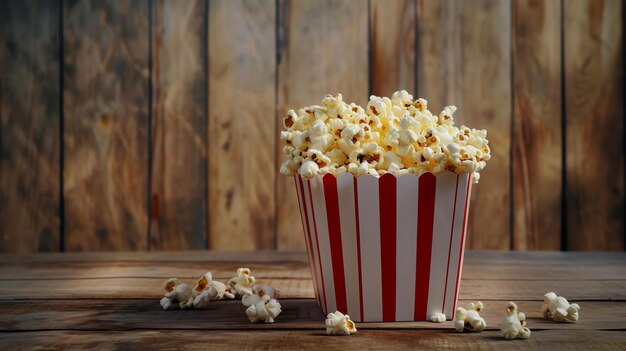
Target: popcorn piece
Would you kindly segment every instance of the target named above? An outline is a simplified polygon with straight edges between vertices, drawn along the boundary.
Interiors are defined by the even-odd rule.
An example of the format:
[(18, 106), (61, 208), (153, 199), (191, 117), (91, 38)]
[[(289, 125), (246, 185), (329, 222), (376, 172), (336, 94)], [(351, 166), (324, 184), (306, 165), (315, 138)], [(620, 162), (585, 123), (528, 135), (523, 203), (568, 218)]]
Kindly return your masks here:
[(193, 291), (194, 296), (192, 304), (194, 308), (206, 308), (211, 300), (220, 300), (225, 298), (232, 299), (236, 296), (226, 290), (225, 284), (221, 282), (212, 280), (212, 275), (210, 271), (198, 280)]
[(467, 305), (466, 308), (457, 307), (456, 312), (454, 318), (454, 322), (455, 330), (459, 332), (463, 332), (464, 330), (478, 332), (482, 331), (486, 327), (486, 323), (484, 319), (479, 315), (483, 308), (482, 302), (478, 301), (479, 302), (474, 302)]
[(309, 179), (315, 176), (319, 171), (319, 167), (317, 163), (313, 161), (307, 160), (301, 166), (299, 170), (299, 173), (304, 177)]
[(525, 314), (521, 312), (518, 313), (518, 308), (516, 304), (510, 301), (507, 306), (507, 315), (501, 323), (501, 332), (505, 338), (511, 340), (516, 338), (525, 339), (529, 338), (531, 333), (530, 329), (526, 325), (525, 318)]
[(262, 300), (267, 302), (271, 299), (277, 299), (279, 294), (277, 290), (272, 287), (268, 285), (256, 285), (252, 287), (253, 295), (244, 295), (242, 298), (242, 302), (244, 306), (250, 306), (255, 304)]
[(550, 292), (544, 295), (544, 301), (545, 303), (542, 307), (542, 313), (545, 318), (550, 318), (555, 321), (564, 322), (570, 321), (575, 323), (579, 318), (579, 313), (580, 309), (579, 305), (575, 303), (571, 304), (563, 296), (557, 296), (554, 292)]
[(232, 278), (228, 282), (228, 287), (230, 287), (226, 290), (236, 296), (252, 295), (253, 293), (251, 287), (255, 281), (255, 277), (250, 275), (251, 272), (249, 268), (237, 268), (237, 276)]
[(351, 320), (349, 316), (342, 313), (338, 311), (328, 314), (325, 322), (327, 335), (347, 335), (356, 334), (357, 330), (355, 323)]
[(289, 110), (288, 113), (287, 118), (286, 116), (283, 120), (283, 124), (286, 129), (289, 129), (293, 127), (298, 120), (298, 115), (293, 110)]
[(446, 315), (442, 313), (437, 313), (431, 316), (431, 321), (435, 323), (442, 323), (446, 321)]
[(207, 272), (206, 274), (197, 280), (196, 285), (193, 290), (192, 293), (194, 297), (192, 301), (193, 307), (198, 308), (205, 308), (210, 301), (207, 290), (205, 290), (212, 281), (212, 272)]
[(185, 308), (190, 302), (190, 300), (193, 301), (191, 289), (188, 285), (183, 283), (179, 283), (177, 278), (169, 278), (164, 284), (165, 295), (160, 301), (161, 306), (165, 310), (171, 309), (177, 301), (180, 308)]
[(270, 299), (267, 301), (263, 300), (259, 301), (255, 304), (251, 305), (246, 309), (246, 313), (251, 323), (255, 323), (259, 321), (264, 321), (264, 323), (274, 323), (274, 318), (276, 318), (282, 311), (280, 303), (274, 299)]

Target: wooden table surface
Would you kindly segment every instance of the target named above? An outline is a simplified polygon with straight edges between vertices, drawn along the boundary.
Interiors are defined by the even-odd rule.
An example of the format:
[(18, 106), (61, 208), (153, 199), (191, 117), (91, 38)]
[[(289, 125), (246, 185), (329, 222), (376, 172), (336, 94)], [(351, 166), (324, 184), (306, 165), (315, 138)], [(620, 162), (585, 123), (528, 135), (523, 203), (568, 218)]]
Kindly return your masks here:
[[(626, 253), (498, 252), (467, 252), (459, 297), (461, 305), (479, 299), (486, 305), (483, 314), (488, 326), (483, 333), (455, 333), (451, 322), (439, 324), (427, 322), (383, 323), (358, 323), (358, 334), (349, 337), (325, 336), (324, 316), (316, 304), (305, 254), (298, 252), (229, 253), (203, 252), (115, 253), (78, 253), (23, 255), (0, 255), (0, 349), (128, 349), (132, 348), (237, 350), (256, 349), (362, 349), (373, 350), (438, 348), (496, 350), (506, 349), (561, 350), (585, 349), (626, 350)], [(175, 277), (192, 282), (207, 271), (213, 272), (214, 279), (226, 281), (239, 266), (250, 266), (258, 282), (270, 284), (280, 290), (283, 311), (274, 324), (250, 324), (246, 318), (244, 306), (238, 301), (213, 302), (206, 310), (162, 310), (159, 304), (164, 278)], [(576, 323), (559, 323), (544, 319), (540, 313), (543, 293), (554, 291), (581, 305), (581, 319)], [(532, 334), (530, 339), (509, 341), (502, 338), (498, 327), (508, 301), (515, 301), (526, 315)]]

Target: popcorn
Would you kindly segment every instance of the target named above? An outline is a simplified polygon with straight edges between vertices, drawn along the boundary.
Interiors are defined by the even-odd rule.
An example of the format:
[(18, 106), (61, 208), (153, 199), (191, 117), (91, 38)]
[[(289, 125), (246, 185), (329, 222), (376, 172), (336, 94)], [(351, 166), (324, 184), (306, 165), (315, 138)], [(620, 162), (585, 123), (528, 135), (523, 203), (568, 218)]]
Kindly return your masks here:
[(164, 284), (164, 289), (166, 292), (164, 296), (160, 301), (160, 304), (165, 311), (172, 308), (175, 303), (178, 302), (180, 308), (184, 308), (188, 306), (193, 300), (191, 288), (187, 284), (179, 283), (177, 278), (169, 278)]
[(210, 271), (198, 280), (193, 291), (194, 298), (192, 304), (194, 308), (206, 308), (209, 302), (213, 300), (220, 300), (225, 298), (232, 299), (236, 296), (226, 290), (225, 284), (221, 282), (212, 280), (212, 275)]
[(338, 311), (328, 314), (325, 322), (327, 335), (348, 335), (355, 334), (357, 330), (355, 323), (351, 320), (349, 316), (342, 313)]
[(542, 313), (545, 318), (550, 318), (555, 321), (564, 322), (569, 321), (576, 322), (579, 318), (580, 307), (577, 303), (571, 304), (563, 296), (557, 296), (554, 292), (550, 292), (544, 295), (544, 301), (545, 303), (542, 307)]
[(415, 101), (408, 92), (402, 90), (394, 93), (391, 98), (371, 96), (366, 108), (344, 102), (340, 93), (336, 96), (326, 95), (321, 104), (303, 108), (297, 111), (289, 110), (283, 121), (284, 130), (281, 134), (281, 139), (288, 148), (282, 150), (286, 157), (279, 171), (287, 176), (298, 172), (307, 180), (318, 174), (339, 174), (347, 171), (356, 176), (367, 174), (378, 177), (389, 172), (397, 176), (409, 173), (419, 175), (428, 172), (438, 174), (448, 171), (458, 173), (470, 173), (474, 182), (478, 181), (480, 172), (491, 157), (486, 131), (454, 126), (454, 115), (457, 106), (447, 106), (436, 116), (427, 109), (427, 101), (421, 98)]
[(255, 323), (259, 321), (264, 321), (264, 323), (274, 323), (274, 318), (276, 318), (282, 311), (280, 303), (274, 299), (270, 299), (267, 301), (263, 300), (259, 301), (255, 304), (251, 305), (246, 309), (246, 313), (251, 323)]
[(459, 332), (463, 332), (464, 330), (473, 331), (479, 332), (486, 328), (486, 323), (484, 319), (479, 315), (483, 308), (482, 302), (478, 301), (479, 302), (474, 302), (467, 305), (466, 308), (458, 307), (455, 314), (454, 318), (454, 322), (455, 330)]
[(432, 316), (431, 317), (431, 321), (434, 323), (442, 323), (446, 321), (446, 315), (442, 313), (437, 313)]
[(248, 307), (257, 303), (262, 300), (267, 302), (271, 299), (275, 299), (278, 298), (278, 291), (272, 287), (268, 285), (256, 285), (252, 287), (253, 295), (243, 295), (242, 300), (243, 305)]
[(178, 279), (170, 278), (164, 283), (165, 295), (160, 302), (163, 309), (171, 309), (177, 302), (180, 309), (193, 308), (206, 308), (210, 301), (235, 298), (235, 296), (242, 296), (242, 304), (247, 307), (246, 314), (252, 324), (262, 320), (266, 323), (274, 323), (274, 319), (282, 312), (282, 307), (276, 299), (279, 291), (268, 285), (254, 285), (255, 279), (249, 268), (238, 268), (236, 277), (231, 278), (228, 282), (228, 289), (226, 284), (212, 279), (212, 273), (208, 272), (198, 279), (193, 290), (186, 284), (179, 283)]
[(302, 165), (299, 170), (299, 172), (303, 177), (307, 178), (311, 178), (316, 175), (319, 171), (319, 167), (317, 163), (309, 160), (306, 160)]
[(232, 278), (228, 282), (228, 291), (236, 296), (252, 295), (253, 293), (251, 287), (255, 281), (255, 277), (250, 275), (251, 272), (249, 268), (237, 268), (237, 276)]
[(505, 338), (511, 340), (516, 338), (525, 339), (529, 338), (531, 333), (530, 329), (526, 325), (525, 318), (525, 314), (521, 312), (518, 313), (518, 308), (516, 304), (510, 301), (507, 306), (507, 315), (501, 323), (501, 332)]

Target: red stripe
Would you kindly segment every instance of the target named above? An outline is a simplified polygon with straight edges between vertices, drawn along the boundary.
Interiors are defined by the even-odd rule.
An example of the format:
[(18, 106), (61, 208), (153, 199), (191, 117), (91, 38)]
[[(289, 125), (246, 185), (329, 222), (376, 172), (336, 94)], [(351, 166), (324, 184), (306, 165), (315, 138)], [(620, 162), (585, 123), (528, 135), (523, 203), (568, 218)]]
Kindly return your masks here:
[(461, 243), (459, 251), (459, 257), (457, 271), (456, 281), (455, 288), (454, 307), (452, 313), (453, 317), (456, 310), (458, 295), (460, 278), (461, 276), (462, 264), (463, 256), (467, 225), (467, 216), (469, 209), (469, 203), (471, 188), (471, 173), (468, 176), (468, 182), (465, 201), (464, 217), (462, 225), (463, 225)]
[[(307, 181), (308, 185), (309, 195), (311, 206), (313, 220), (317, 251), (318, 255), (320, 254), (319, 242), (318, 237), (317, 227), (316, 226), (315, 213), (312, 196), (310, 181)], [(320, 270), (320, 274), (322, 287), (322, 293), (324, 308), (324, 313), (328, 313), (326, 301), (325, 291), (325, 287), (323, 274), (323, 270), (321, 262), (319, 261), (319, 257), (317, 257), (317, 261), (320, 262), (319, 266)]]
[(360, 312), (359, 320), (363, 322), (364, 316), (363, 296), (362, 281), (361, 254), (360, 249), (360, 229), (359, 218), (358, 195), (358, 191), (357, 180), (355, 176), (353, 179), (354, 188), (354, 192), (355, 212), (356, 217), (355, 221), (356, 225), (357, 252), (358, 258), (358, 270), (359, 290)]
[(455, 194), (454, 199), (454, 203), (452, 219), (452, 223), (450, 235), (449, 249), (448, 256), (445, 281), (443, 298), (442, 307), (442, 313), (446, 315), (445, 309), (445, 305), (447, 288), (448, 276), (450, 265), (451, 247), (453, 238), (455, 219), (456, 205), (457, 201), (458, 187), (459, 176), (457, 174), (456, 179)]
[(391, 174), (384, 174), (379, 181), (379, 197), (380, 219), (380, 229), (381, 261), (383, 317), (383, 321), (394, 321), (396, 309), (396, 209), (396, 177)]
[(297, 174), (295, 179), (299, 182), (302, 201), (301, 205), (304, 210), (304, 215), (303, 226), (306, 222), (305, 237), (306, 242), (307, 240), (307, 252), (309, 256), (309, 262), (310, 262), (314, 288), (316, 292), (316, 299), (319, 305), (321, 305), (321, 299), (319, 295), (319, 290), (317, 278), (316, 260), (313, 249), (310, 230), (309, 221), (306, 203), (306, 198), (302, 178)]
[(326, 207), (331, 255), (335, 291), (335, 295), (337, 310), (347, 315), (347, 304), (342, 246), (338, 199), (337, 180), (334, 175), (326, 174), (323, 179)]
[(416, 258), (416, 274), (415, 303), (414, 316), (415, 320), (426, 320), (429, 286), (431, 255), (434, 219), (436, 177), (430, 173), (425, 173), (419, 179), (418, 218)]

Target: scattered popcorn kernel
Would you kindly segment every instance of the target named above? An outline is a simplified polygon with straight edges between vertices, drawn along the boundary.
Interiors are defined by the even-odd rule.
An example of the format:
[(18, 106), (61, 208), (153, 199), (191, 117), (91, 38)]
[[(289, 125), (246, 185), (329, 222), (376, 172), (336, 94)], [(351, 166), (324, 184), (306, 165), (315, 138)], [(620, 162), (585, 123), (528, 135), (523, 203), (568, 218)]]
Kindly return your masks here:
[(190, 302), (189, 300), (193, 301), (191, 288), (187, 284), (179, 283), (177, 278), (169, 278), (164, 284), (165, 296), (161, 299), (160, 303), (163, 309), (166, 310), (173, 308), (174, 304), (178, 303), (180, 308), (186, 308)]
[(228, 287), (227, 291), (232, 294), (236, 296), (252, 295), (253, 293), (251, 287), (255, 281), (255, 277), (250, 275), (251, 272), (249, 268), (239, 268), (237, 271), (237, 276), (232, 278), (228, 282)]
[(431, 317), (431, 321), (435, 323), (442, 323), (446, 321), (446, 315), (442, 313), (437, 313), (432, 316)]
[(507, 314), (501, 323), (501, 331), (504, 337), (510, 340), (518, 338), (523, 339), (529, 338), (531, 333), (530, 329), (526, 326), (525, 317), (525, 313), (518, 312), (518, 308), (516, 304), (510, 301), (507, 306)]
[(464, 330), (471, 331), (479, 332), (486, 328), (486, 323), (484, 319), (479, 315), (483, 308), (483, 303), (479, 301), (468, 304), (465, 308), (457, 307), (456, 312), (454, 318), (454, 322), (455, 330), (459, 332), (463, 332)]
[(545, 318), (550, 318), (555, 321), (564, 322), (569, 321), (576, 322), (579, 318), (580, 307), (577, 303), (570, 304), (567, 299), (561, 296), (557, 296), (554, 292), (550, 292), (544, 295), (544, 300), (545, 304), (542, 307), (542, 313)]
[(213, 280), (211, 272), (208, 272), (198, 280), (194, 289), (193, 290), (193, 308), (206, 308), (211, 300), (212, 301), (226, 299), (233, 299), (235, 296), (227, 290), (225, 284), (221, 282)]
[(244, 306), (250, 306), (255, 304), (262, 300), (267, 301), (271, 299), (277, 299), (279, 296), (279, 292), (271, 286), (267, 285), (256, 285), (252, 287), (253, 295), (244, 295), (242, 298), (242, 302)]
[(328, 314), (328, 315), (325, 321), (327, 335), (348, 335), (355, 334), (357, 330), (355, 323), (351, 320), (349, 316), (342, 313), (338, 311)]
[(259, 301), (255, 304), (251, 305), (246, 309), (246, 313), (251, 323), (255, 323), (261, 321), (265, 323), (274, 323), (274, 320), (282, 311), (280, 303), (274, 299), (267, 300), (263, 300)]

